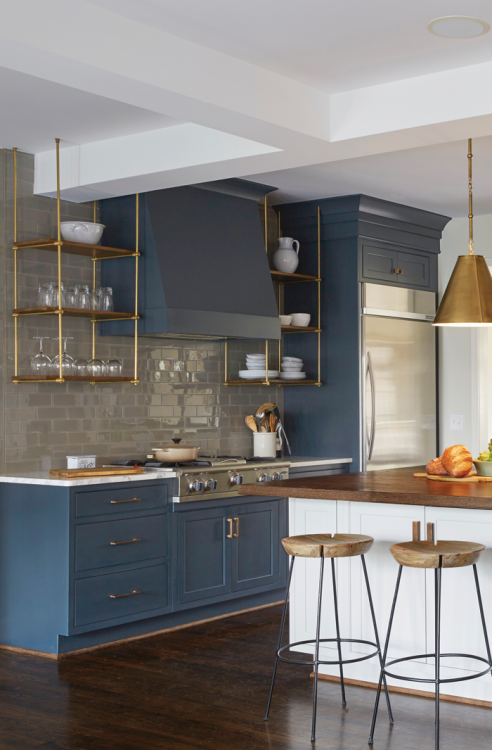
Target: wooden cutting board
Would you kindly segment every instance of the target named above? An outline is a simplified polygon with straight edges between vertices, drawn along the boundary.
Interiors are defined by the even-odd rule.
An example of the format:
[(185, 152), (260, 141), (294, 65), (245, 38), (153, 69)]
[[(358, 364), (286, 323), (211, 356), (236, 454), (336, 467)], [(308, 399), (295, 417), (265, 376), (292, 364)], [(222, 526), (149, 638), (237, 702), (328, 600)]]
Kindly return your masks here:
[(434, 481), (452, 482), (459, 483), (469, 483), (490, 482), (492, 481), (492, 477), (478, 476), (475, 472), (463, 478), (457, 478), (449, 476), (431, 475), (424, 473), (415, 473), (413, 477), (424, 478)]
[(92, 477), (122, 475), (132, 475), (144, 473), (144, 468), (140, 467), (135, 468), (125, 467), (97, 467), (93, 468), (66, 469), (54, 470), (50, 470), (48, 474), (61, 478)]

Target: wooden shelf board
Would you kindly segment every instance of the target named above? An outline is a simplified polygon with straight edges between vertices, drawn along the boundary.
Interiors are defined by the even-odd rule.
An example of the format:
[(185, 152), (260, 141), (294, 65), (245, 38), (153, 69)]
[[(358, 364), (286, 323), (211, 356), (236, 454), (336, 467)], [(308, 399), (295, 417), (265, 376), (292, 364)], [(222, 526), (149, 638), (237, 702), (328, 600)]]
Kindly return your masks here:
[[(81, 243), (69, 242), (62, 240), (61, 248), (61, 252), (71, 254), (80, 255), (96, 259), (105, 259), (121, 257), (129, 257), (133, 256), (135, 251), (97, 245), (93, 245)], [(57, 240), (53, 238), (39, 238), (15, 243), (12, 248), (19, 250), (22, 249), (42, 249), (57, 252)]]
[[(134, 318), (134, 313), (128, 313), (109, 311), (104, 311), (82, 310), (71, 308), (63, 308), (63, 315), (70, 317), (78, 317), (101, 320), (116, 319), (130, 319)], [(12, 310), (12, 314), (21, 316), (26, 315), (54, 315), (58, 314), (58, 307), (45, 307), (19, 308)]]
[[(318, 381), (314, 380), (302, 379), (297, 381), (293, 380), (284, 380), (277, 378), (273, 379), (270, 379), (270, 385), (286, 386), (293, 385), (319, 385)], [(239, 379), (237, 380), (229, 380), (225, 381), (225, 385), (231, 386), (248, 385), (266, 385), (265, 381), (262, 379), (247, 380), (249, 379)]]
[[(67, 382), (77, 381), (86, 382), (109, 383), (115, 383), (134, 382), (134, 377), (119, 377), (105, 376), (101, 377), (87, 376), (64, 376), (63, 379)], [(26, 376), (12, 376), (12, 381), (21, 383), (24, 382), (55, 382), (58, 380), (58, 376), (54, 375), (41, 378), (36, 375), (28, 375)]]
[(314, 327), (304, 327), (292, 326), (281, 326), (281, 333), (289, 333), (310, 332), (320, 332), (321, 329)]
[(278, 271), (274, 270), (270, 270), (272, 280), (280, 284), (292, 283), (313, 282), (321, 281), (321, 279), (316, 276), (307, 275), (301, 274), (292, 274)]

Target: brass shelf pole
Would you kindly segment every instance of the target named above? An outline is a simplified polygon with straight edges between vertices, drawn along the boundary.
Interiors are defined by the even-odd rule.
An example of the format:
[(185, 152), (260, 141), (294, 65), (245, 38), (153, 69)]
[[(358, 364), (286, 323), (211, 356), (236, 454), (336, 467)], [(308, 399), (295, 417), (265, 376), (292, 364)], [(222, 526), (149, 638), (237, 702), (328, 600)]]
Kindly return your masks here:
[(136, 220), (135, 253), (135, 318), (134, 322), (135, 326), (134, 331), (135, 340), (134, 347), (134, 380), (131, 382), (136, 385), (139, 382), (137, 374), (138, 368), (138, 294), (138, 276), (139, 266), (138, 262), (140, 253), (139, 252), (139, 195), (137, 192), (136, 197)]
[(225, 340), (224, 353), (224, 385), (227, 386), (228, 384), (227, 379), (228, 381), (228, 344), (227, 340)]
[(62, 306), (62, 293), (61, 270), (61, 249), (62, 245), (61, 238), (61, 212), (60, 189), (60, 160), (59, 149), (60, 139), (56, 137), (56, 169), (57, 191), (57, 243), (58, 277), (58, 318), (59, 340), (59, 382), (64, 382), (63, 377), (63, 366), (62, 357), (63, 353), (62, 330), (62, 317), (63, 313)]
[[(14, 244), (17, 244), (17, 148), (14, 146), (13, 151), (14, 188)], [(14, 322), (14, 376), (18, 378), (18, 315), (14, 315)], [(18, 305), (18, 290), (17, 267), (17, 249), (15, 246), (14, 251), (14, 308), (17, 309)]]
[(318, 381), (317, 385), (321, 386), (321, 280), (320, 282), (321, 274), (320, 260), (321, 240), (321, 227), (320, 208), (318, 205), (318, 275), (318, 280), (317, 284), (318, 294), (318, 366)]

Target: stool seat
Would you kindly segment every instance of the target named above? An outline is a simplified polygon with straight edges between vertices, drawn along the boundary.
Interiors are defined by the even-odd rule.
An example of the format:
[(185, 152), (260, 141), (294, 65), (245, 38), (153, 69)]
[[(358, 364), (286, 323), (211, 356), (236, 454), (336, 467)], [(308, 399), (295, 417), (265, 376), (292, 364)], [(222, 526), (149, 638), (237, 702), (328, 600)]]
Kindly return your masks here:
[(486, 547), (482, 544), (470, 542), (452, 541), (439, 541), (435, 543), (431, 541), (413, 541), (392, 545), (389, 550), (400, 565), (416, 568), (439, 568), (439, 558), (442, 557), (442, 568), (456, 568), (474, 565)]
[(282, 539), (282, 544), (287, 554), (293, 556), (309, 558), (319, 558), (323, 555), (326, 558), (332, 558), (349, 557), (363, 555), (370, 549), (374, 541), (372, 537), (359, 534), (311, 534), (288, 537)]

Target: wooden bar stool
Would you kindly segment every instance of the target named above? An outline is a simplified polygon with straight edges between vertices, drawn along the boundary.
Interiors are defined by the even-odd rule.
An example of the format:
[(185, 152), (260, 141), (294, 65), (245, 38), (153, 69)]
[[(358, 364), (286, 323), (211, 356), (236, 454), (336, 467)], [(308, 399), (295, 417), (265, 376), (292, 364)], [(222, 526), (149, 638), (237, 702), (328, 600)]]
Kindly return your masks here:
[[(395, 591), (388, 627), (369, 740), (369, 744), (373, 743), (374, 733), (382, 683), (386, 675), (401, 680), (424, 683), (433, 683), (435, 687), (435, 750), (439, 749), (439, 714), (440, 684), (458, 682), (480, 677), (491, 671), (492, 659), (483, 608), (476, 563), (486, 546), (477, 543), (454, 541), (434, 541), (434, 524), (427, 523), (427, 541), (420, 541), (420, 522), (413, 522), (413, 541), (394, 545), (389, 549), (399, 566)], [(435, 653), (409, 656), (386, 662), (389, 642), (403, 567), (434, 569), (435, 589)], [(455, 653), (440, 654), (441, 613), (441, 590), (442, 569), (466, 567), (472, 565), (487, 654), (487, 658), (469, 654)], [(485, 663), (488, 667), (482, 671), (465, 677), (440, 679), (440, 665), (441, 657), (464, 657)], [(424, 658), (435, 658), (435, 679), (427, 679), (403, 676), (392, 672), (387, 668), (398, 663)]]
[[(376, 621), (364, 554), (370, 549), (374, 541), (372, 537), (356, 534), (314, 534), (283, 538), (282, 545), (291, 559), (288, 581), (272, 678), (265, 719), (268, 720), (278, 663), (279, 660), (291, 664), (314, 666), (314, 686), (311, 742), (315, 740), (317, 703), (318, 669), (320, 664), (331, 665), (339, 665), (341, 682), (342, 704), (346, 705), (343, 671), (343, 664), (349, 664), (369, 659), (378, 655), (382, 669), (383, 663)], [(335, 558), (350, 557), (361, 556), (361, 558), (375, 634), (375, 642), (363, 640), (340, 638), (335, 568)], [(316, 639), (301, 641), (281, 646), (287, 610), (290, 586), (296, 557), (320, 558), (320, 570), (317, 615)], [(321, 611), (323, 590), (324, 558), (331, 558), (332, 578), (334, 601), (334, 610), (337, 638), (320, 639)], [(372, 646), (376, 649), (369, 654), (361, 657), (347, 660), (342, 659), (341, 643), (357, 643)], [(315, 654), (314, 661), (301, 661), (283, 656), (283, 653), (293, 647), (302, 645), (315, 645)], [(320, 643), (336, 642), (338, 649), (338, 660), (334, 661), (319, 660)], [(383, 677), (390, 723), (393, 722), (385, 675)]]

